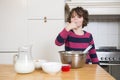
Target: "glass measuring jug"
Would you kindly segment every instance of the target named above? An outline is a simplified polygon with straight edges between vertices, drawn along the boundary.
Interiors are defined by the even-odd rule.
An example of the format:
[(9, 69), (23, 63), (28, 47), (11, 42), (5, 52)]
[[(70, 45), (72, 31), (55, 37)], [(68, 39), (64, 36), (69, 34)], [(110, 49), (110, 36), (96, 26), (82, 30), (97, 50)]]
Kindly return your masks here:
[(16, 72), (19, 73), (30, 73), (34, 71), (35, 69), (34, 63), (31, 55), (31, 46), (23, 46), (19, 48), (18, 51), (18, 55), (17, 53), (14, 57), (14, 67)]

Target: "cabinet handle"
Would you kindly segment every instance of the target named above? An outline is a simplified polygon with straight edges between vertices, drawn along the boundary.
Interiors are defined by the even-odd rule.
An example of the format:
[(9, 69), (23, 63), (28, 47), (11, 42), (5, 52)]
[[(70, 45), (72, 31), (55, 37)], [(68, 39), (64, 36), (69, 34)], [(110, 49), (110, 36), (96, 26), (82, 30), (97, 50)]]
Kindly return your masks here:
[(44, 17), (44, 21), (46, 24), (47, 20), (47, 17)]

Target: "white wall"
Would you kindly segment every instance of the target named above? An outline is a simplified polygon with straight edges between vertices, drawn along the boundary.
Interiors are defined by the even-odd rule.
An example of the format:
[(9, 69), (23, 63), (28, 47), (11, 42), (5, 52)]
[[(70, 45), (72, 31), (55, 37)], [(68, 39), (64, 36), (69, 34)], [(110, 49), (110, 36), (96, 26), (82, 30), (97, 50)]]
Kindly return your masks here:
[(97, 21), (92, 22), (94, 21), (90, 22), (89, 22), (88, 26), (84, 28), (85, 30), (91, 32), (93, 36), (95, 43), (97, 49), (99, 46), (118, 46), (116, 47), (120, 48), (120, 25), (119, 21), (113, 22), (101, 21), (97, 22)]

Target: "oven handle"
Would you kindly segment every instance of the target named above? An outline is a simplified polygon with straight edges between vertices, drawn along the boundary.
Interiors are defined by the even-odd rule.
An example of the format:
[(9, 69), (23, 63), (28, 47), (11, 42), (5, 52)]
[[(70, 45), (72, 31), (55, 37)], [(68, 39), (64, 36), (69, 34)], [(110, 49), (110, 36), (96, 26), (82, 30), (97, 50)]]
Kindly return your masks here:
[(120, 65), (120, 64), (116, 64), (110, 63), (100, 63), (100, 65)]

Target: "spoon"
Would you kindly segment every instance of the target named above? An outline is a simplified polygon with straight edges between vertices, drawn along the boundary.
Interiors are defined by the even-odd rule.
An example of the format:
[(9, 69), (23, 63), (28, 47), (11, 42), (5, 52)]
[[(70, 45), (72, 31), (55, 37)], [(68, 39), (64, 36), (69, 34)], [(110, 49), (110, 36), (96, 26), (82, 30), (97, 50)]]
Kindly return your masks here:
[(92, 45), (89, 45), (83, 52), (84, 54), (88, 52), (92, 47)]

